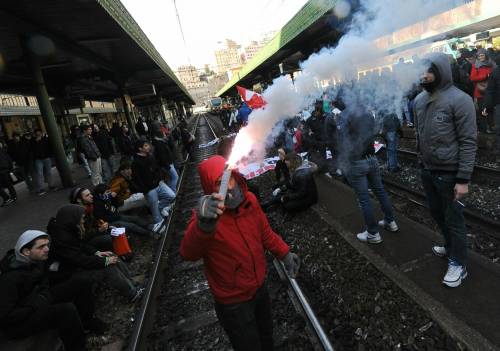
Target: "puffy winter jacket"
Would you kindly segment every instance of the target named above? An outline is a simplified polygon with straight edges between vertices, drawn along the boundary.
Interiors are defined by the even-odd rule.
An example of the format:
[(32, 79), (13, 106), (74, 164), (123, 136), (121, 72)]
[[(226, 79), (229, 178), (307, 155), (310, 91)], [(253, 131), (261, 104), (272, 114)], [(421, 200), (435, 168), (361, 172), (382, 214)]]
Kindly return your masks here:
[[(264, 282), (266, 274), (266, 265), (265, 250), (268, 249), (275, 257), (282, 258), (290, 251), (286, 243), (271, 228), (266, 217), (254, 195), (248, 191), (245, 182), (238, 173), (233, 172), (233, 176), (237, 181), (245, 196), (243, 203), (235, 210), (225, 210), (218, 220), (215, 232), (207, 233), (200, 230), (197, 224), (197, 216), (194, 211), (181, 245), (180, 252), (183, 258), (192, 262), (203, 258), (204, 262), (204, 270), (211, 290), (216, 301), (223, 304), (231, 304), (247, 301), (253, 298), (257, 290)], [(217, 179), (222, 175), (225, 163), (224, 157), (215, 156), (199, 164), (200, 179), (205, 194), (210, 194), (214, 192)]]
[(0, 328), (5, 329), (14, 328), (30, 317), (33, 312), (50, 304), (52, 297), (49, 290), (49, 285), (47, 272), (45, 264), (36, 265), (18, 261), (13, 250), (9, 250), (1, 262), (0, 267), (1, 272), (0, 277)]
[(476, 111), (471, 97), (452, 84), (451, 71), (447, 55), (440, 53), (433, 53), (426, 56), (439, 70), (441, 80), (433, 93), (422, 91), (415, 100), (415, 110), (417, 133), (417, 151), (420, 162), (425, 169), (440, 171), (457, 172), (456, 177), (464, 181), (470, 180), (474, 166), (477, 143)]
[(101, 158), (101, 154), (96, 144), (92, 138), (92, 137), (86, 135), (82, 135), (78, 141), (79, 143), (81, 152), (83, 152), (85, 156), (88, 160), (97, 160), (100, 156)]

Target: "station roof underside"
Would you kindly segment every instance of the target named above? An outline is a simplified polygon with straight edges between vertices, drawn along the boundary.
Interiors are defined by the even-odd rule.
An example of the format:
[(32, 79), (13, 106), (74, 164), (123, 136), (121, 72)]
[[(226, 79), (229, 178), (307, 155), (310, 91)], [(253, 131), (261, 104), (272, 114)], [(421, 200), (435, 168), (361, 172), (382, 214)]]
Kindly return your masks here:
[(194, 104), (193, 99), (119, 0), (53, 0), (49, 2), (28, 0), (3, 0), (0, 4), (0, 92), (14, 94), (35, 95), (35, 87), (31, 72), (26, 62), (23, 46), (37, 52), (49, 95), (57, 98), (72, 99), (82, 97), (89, 100), (110, 101), (122, 95), (123, 91), (131, 96), (134, 103), (141, 105), (159, 101), (158, 97)]

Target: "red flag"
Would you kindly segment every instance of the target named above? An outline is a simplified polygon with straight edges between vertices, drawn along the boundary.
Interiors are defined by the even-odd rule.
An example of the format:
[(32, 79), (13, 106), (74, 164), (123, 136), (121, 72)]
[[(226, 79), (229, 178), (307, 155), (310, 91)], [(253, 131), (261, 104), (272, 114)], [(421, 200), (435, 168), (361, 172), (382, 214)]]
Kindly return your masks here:
[(239, 93), (242, 98), (247, 104), (251, 109), (256, 109), (260, 108), (266, 104), (261, 95), (255, 92), (239, 86), (236, 86), (237, 89)]

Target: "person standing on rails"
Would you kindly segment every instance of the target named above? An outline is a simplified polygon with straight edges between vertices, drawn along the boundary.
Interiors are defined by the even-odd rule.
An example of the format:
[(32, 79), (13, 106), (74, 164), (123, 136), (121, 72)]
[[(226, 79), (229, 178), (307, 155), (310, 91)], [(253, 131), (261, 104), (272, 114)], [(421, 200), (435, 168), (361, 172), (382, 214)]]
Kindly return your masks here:
[(450, 287), (457, 287), (467, 275), (467, 243), (466, 239), (467, 231), (464, 220), (462, 199), (468, 192), (468, 186), (474, 167), (477, 140), (476, 112), (471, 97), (453, 85), (451, 70), (447, 56), (441, 53), (434, 53), (427, 56), (429, 68), (421, 77), (421, 84), (425, 90), (416, 97), (415, 107), (417, 134), (417, 150), (419, 162), (422, 168), (422, 181), (426, 194), (431, 214), (438, 224), (445, 241), (444, 246), (434, 246), (431, 251), (438, 256), (448, 258), (448, 269), (442, 283)]
[(193, 214), (181, 244), (180, 252), (183, 258), (190, 261), (203, 259), (205, 274), (215, 301), (215, 309), (219, 320), (228, 335), (232, 345), (236, 351), (246, 351), (273, 350), (273, 329), (269, 294), (265, 283), (266, 269), (265, 249), (267, 249), (284, 263), (289, 275), (295, 277), (299, 269), (299, 257), (291, 252), (287, 244), (271, 228), (255, 196), (249, 191), (241, 175), (234, 171), (229, 181), (228, 194), (225, 200), (218, 193), (226, 160), (221, 156), (213, 156), (198, 166), (201, 182), (205, 195), (201, 197), (197, 210)]

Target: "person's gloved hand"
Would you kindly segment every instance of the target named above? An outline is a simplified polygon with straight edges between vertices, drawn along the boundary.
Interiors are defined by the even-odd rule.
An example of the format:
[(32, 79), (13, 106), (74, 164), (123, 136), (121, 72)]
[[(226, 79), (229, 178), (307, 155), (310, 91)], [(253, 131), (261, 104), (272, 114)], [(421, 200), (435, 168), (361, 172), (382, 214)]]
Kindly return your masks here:
[(297, 276), (300, 266), (300, 261), (299, 256), (294, 253), (290, 252), (281, 260), (284, 264), (288, 274), (291, 278), (295, 278)]
[(223, 212), (224, 206), (222, 202), (222, 196), (216, 193), (211, 194), (213, 195), (205, 195), (200, 198), (198, 206), (198, 226), (201, 230), (205, 232), (212, 233), (215, 229), (217, 221), (219, 217)]

